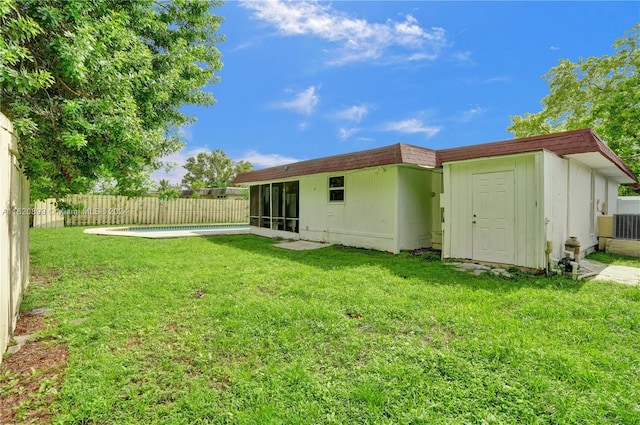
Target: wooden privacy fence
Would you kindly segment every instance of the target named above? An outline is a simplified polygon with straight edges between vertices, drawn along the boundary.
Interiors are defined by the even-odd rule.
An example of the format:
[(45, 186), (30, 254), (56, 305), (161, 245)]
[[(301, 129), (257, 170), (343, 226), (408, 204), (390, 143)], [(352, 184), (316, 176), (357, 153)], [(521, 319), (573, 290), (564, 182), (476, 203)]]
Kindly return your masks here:
[(243, 199), (189, 199), (183, 198), (167, 200), (152, 197), (136, 198), (130, 198), (123, 196), (93, 195), (72, 195), (65, 198), (64, 202), (72, 206), (66, 209), (56, 208), (54, 199), (36, 203), (33, 212), (33, 227), (91, 226), (110, 225), (153, 225), (176, 224), (209, 223), (248, 223), (248, 201)]
[(17, 156), (18, 141), (13, 132), (12, 123), (0, 112), (0, 274), (0, 362), (15, 328), (24, 291), (29, 283), (29, 185), (28, 181), (20, 169)]

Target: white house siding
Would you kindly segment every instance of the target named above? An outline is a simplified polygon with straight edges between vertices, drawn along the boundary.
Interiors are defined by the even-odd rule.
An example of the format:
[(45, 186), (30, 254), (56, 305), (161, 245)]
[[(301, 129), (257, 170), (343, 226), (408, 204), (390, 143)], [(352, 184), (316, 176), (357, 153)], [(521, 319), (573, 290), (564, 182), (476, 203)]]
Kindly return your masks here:
[(442, 219), (442, 210), (441, 199), (443, 192), (443, 177), (442, 168), (439, 168), (431, 173), (432, 180), (431, 220), (431, 248), (442, 250), (442, 234), (443, 236), (442, 227), (443, 226)]
[[(375, 249), (397, 253), (396, 230), (396, 219), (398, 166), (385, 166), (351, 171), (320, 174), (300, 177), (300, 240), (322, 241), (351, 246)], [(328, 179), (334, 176), (345, 176), (345, 202), (330, 202), (328, 192)]]
[[(619, 184), (609, 178), (607, 181), (607, 215), (619, 214), (623, 213), (619, 211), (618, 194)], [(637, 210), (640, 215), (640, 207)]]
[(576, 160), (560, 158), (549, 152), (544, 152), (545, 190), (544, 202), (545, 206), (546, 239), (553, 242), (552, 257), (559, 258), (563, 256), (564, 243), (568, 237), (575, 236), (581, 244), (581, 256), (583, 257), (597, 245), (597, 216), (602, 214), (603, 208), (605, 202), (607, 214), (615, 214), (617, 210), (616, 203), (618, 184), (592, 169), (588, 166)]
[(544, 163), (543, 167), (544, 183), (544, 206), (545, 228), (545, 237), (547, 241), (551, 241), (553, 249), (550, 255), (554, 258), (559, 258), (563, 255), (564, 243), (567, 238), (568, 214), (568, 196), (567, 192), (568, 184), (568, 161), (559, 157), (552, 153), (548, 152), (543, 152)]
[(610, 192), (617, 194), (617, 184), (583, 164), (574, 160), (568, 160), (568, 198), (569, 202), (568, 213), (568, 236), (576, 236), (581, 244), (581, 255), (583, 256), (593, 249), (598, 242), (597, 237), (597, 216), (602, 213), (598, 210), (604, 200), (608, 200), (607, 205), (609, 215), (616, 213), (616, 203), (611, 200), (616, 198)]
[(432, 203), (439, 205), (439, 191), (432, 196), (432, 170), (404, 167), (398, 167), (398, 239), (397, 251), (428, 247), (432, 246)]
[(473, 230), (473, 186), (474, 176), (489, 173), (506, 173), (513, 178), (513, 235), (508, 235), (513, 239), (513, 265), (539, 269), (544, 268), (544, 241), (542, 205), (542, 182), (536, 169), (542, 169), (541, 152), (470, 160), (443, 164), (444, 192), (443, 200), (444, 208), (444, 245), (443, 257), (448, 258), (457, 258), (474, 259)]
[[(607, 191), (607, 215), (620, 214), (618, 210), (619, 206), (618, 199), (618, 194), (619, 184), (609, 179), (608, 178), (607, 183), (608, 190)], [(638, 213), (640, 213), (640, 208), (637, 209)]]
[(576, 236), (581, 243), (583, 251), (588, 246), (592, 246), (597, 244), (597, 240), (593, 223), (595, 207), (592, 197), (592, 192), (591, 169), (585, 165), (573, 160), (569, 160), (568, 201), (568, 224), (567, 228), (568, 232), (568, 236)]

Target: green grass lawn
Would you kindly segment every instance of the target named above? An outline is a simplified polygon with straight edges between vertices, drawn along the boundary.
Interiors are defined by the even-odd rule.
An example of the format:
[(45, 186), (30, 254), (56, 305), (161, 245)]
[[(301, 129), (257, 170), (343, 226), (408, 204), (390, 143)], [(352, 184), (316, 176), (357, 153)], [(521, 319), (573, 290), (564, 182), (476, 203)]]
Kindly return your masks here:
[(607, 264), (627, 266), (631, 267), (640, 268), (640, 258), (633, 257), (602, 252), (596, 252), (587, 256), (587, 258), (593, 260), (601, 262)]
[[(640, 424), (640, 287), (517, 274), (513, 279), (468, 274), (407, 254), (397, 255), (338, 247), (299, 252), (275, 248), (273, 240), (247, 235), (156, 240), (88, 235), (77, 228), (31, 231), (32, 284), (21, 308), (53, 307), (58, 325), (48, 332), (70, 346), (69, 365), (58, 397), (56, 423), (73, 424), (331, 424), (517, 424)], [(36, 283), (47, 276), (48, 284)]]

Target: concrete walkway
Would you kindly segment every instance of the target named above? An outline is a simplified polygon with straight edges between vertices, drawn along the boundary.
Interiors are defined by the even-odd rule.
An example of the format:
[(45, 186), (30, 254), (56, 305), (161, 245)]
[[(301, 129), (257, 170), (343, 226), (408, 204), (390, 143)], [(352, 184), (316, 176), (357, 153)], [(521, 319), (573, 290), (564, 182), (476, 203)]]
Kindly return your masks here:
[(593, 280), (600, 281), (609, 281), (621, 284), (630, 285), (640, 285), (640, 268), (636, 268), (627, 266), (614, 265), (610, 265), (587, 259), (582, 259), (579, 264), (581, 268), (589, 271), (594, 274)]
[[(579, 262), (580, 267), (578, 271), (578, 279), (592, 279), (598, 281), (605, 281), (628, 285), (640, 285), (640, 268), (628, 267), (629, 266), (610, 265), (591, 260), (583, 259)], [(502, 275), (506, 277), (510, 276), (507, 270), (474, 263), (445, 262), (444, 265), (450, 265), (458, 270), (472, 272), (477, 275), (489, 272), (495, 275)]]

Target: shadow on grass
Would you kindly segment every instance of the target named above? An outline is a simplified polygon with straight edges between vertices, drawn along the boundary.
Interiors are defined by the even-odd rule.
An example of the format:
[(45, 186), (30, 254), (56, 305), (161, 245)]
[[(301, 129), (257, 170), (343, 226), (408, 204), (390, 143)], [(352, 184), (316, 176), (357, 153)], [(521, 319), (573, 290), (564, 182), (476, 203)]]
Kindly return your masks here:
[(438, 261), (428, 261), (422, 256), (414, 256), (407, 252), (396, 255), (379, 251), (335, 245), (315, 250), (301, 251), (288, 250), (274, 246), (283, 241), (254, 235), (238, 235), (236, 236), (220, 236), (206, 237), (206, 240), (214, 244), (242, 250), (255, 254), (270, 257), (274, 259), (290, 261), (328, 271), (363, 266), (374, 266), (383, 267), (398, 277), (404, 279), (416, 279), (431, 285), (439, 285), (464, 286), (472, 289), (494, 292), (509, 292), (524, 288), (549, 289), (568, 292), (578, 292), (585, 281), (575, 281), (565, 277), (557, 276), (535, 275), (514, 270), (511, 277), (497, 276), (487, 273), (479, 275), (454, 269)]

